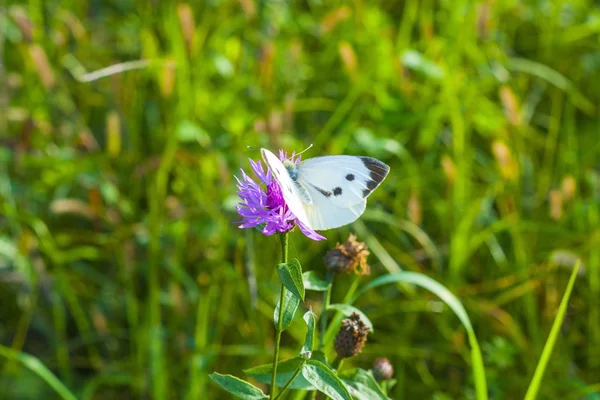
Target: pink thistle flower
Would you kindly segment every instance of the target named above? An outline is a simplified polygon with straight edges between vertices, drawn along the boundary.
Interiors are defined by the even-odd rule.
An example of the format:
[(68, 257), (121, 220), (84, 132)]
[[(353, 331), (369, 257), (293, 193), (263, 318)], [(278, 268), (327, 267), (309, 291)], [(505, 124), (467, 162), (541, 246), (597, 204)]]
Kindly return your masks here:
[[(277, 232), (287, 232), (298, 226), (304, 235), (314, 240), (326, 240), (323, 236), (301, 223), (289, 209), (284, 199), (278, 182), (272, 178), (270, 170), (265, 171), (260, 161), (249, 160), (252, 170), (258, 179), (258, 183), (249, 176), (241, 168), (242, 180), (236, 176), (238, 192), (241, 202), (235, 207), (242, 219), (238, 228), (250, 228), (259, 227), (262, 234), (269, 236)], [(289, 160), (296, 164), (301, 160), (294, 152)], [(288, 157), (281, 149), (278, 157), (283, 161)]]

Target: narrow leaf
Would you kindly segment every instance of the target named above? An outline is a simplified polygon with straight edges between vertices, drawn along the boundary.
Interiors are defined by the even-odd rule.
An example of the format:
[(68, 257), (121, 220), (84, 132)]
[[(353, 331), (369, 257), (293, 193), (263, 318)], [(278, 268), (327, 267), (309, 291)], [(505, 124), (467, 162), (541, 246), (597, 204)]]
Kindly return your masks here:
[(565, 316), (569, 299), (572, 292), (579, 268), (581, 262), (577, 262), (572, 272), (564, 294), (562, 299), (555, 319), (548, 338), (541, 355), (540, 360), (537, 366), (531, 383), (526, 393), (525, 400), (534, 400), (537, 396), (543, 376), (559, 334), (561, 326)]
[[(282, 329), (283, 330), (287, 329), (290, 325), (294, 317), (296, 311), (299, 305), (301, 300), (295, 295), (288, 290), (286, 290), (285, 295), (283, 314)], [(274, 322), (276, 328), (278, 326), (279, 316), (280, 302), (278, 302), (275, 308), (274, 315)]]
[(436, 64), (432, 61), (425, 58), (422, 54), (415, 50), (409, 49), (402, 54), (401, 61), (404, 66), (415, 71), (419, 72), (428, 77), (438, 80), (444, 77), (444, 71)]
[(282, 263), (277, 266), (277, 271), (280, 279), (283, 285), (291, 292), (303, 301), (305, 296), (305, 290), (303, 280), (302, 272), (300, 263), (297, 259), (293, 259), (292, 262), (285, 264)]
[(316, 389), (320, 391), (335, 400), (352, 400), (352, 398), (344, 384), (328, 366), (318, 361), (312, 360), (307, 360), (302, 369), (302, 374), (307, 381), (314, 385)]
[(371, 372), (358, 368), (347, 371), (345, 371), (339, 377), (349, 386), (353, 387), (367, 399), (382, 399), (387, 400), (388, 398), (383, 391), (374, 378)]
[[(294, 358), (282, 361), (278, 363), (276, 382), (276, 387), (283, 387), (289, 380), (305, 360), (300, 357), (294, 357)], [(270, 384), (272, 369), (272, 365), (271, 363), (244, 370), (244, 371), (248, 376), (262, 383)], [(290, 386), (291, 389), (304, 390), (316, 390), (302, 375), (298, 375)]]
[(308, 329), (305, 340), (304, 344), (301, 350), (301, 354), (309, 354), (312, 352), (314, 340), (315, 324), (316, 318), (314, 313), (310, 310), (304, 314), (303, 318), (307, 325)]
[(10, 360), (20, 362), (25, 367), (37, 375), (47, 383), (58, 395), (62, 400), (76, 400), (77, 398), (39, 359), (31, 355), (0, 345), (0, 356), (4, 357)]
[(487, 384), (481, 351), (470, 320), (467, 313), (462, 304), (448, 289), (428, 276), (414, 272), (402, 272), (398, 273), (384, 275), (372, 281), (360, 290), (360, 291), (351, 302), (352, 303), (361, 295), (367, 291), (387, 284), (396, 283), (408, 283), (416, 285), (426, 289), (435, 294), (448, 305), (457, 316), (467, 331), (469, 341), (471, 348), (471, 354), (472, 370), (474, 379), (476, 396), (477, 400), (483, 400), (488, 398), (487, 389)]
[(324, 291), (328, 290), (329, 284), (325, 279), (319, 276), (317, 272), (313, 271), (307, 271), (302, 274), (305, 290), (320, 291)]
[(328, 311), (330, 309), (339, 311), (345, 316), (349, 316), (353, 314), (353, 313), (357, 313), (360, 317), (360, 318), (369, 329), (372, 334), (374, 332), (374, 328), (372, 323), (364, 313), (357, 308), (353, 306), (346, 304), (331, 304), (327, 307)]
[(231, 375), (224, 375), (215, 372), (209, 375), (211, 379), (225, 390), (241, 399), (248, 400), (255, 400), (266, 399), (268, 398), (260, 389), (241, 379)]

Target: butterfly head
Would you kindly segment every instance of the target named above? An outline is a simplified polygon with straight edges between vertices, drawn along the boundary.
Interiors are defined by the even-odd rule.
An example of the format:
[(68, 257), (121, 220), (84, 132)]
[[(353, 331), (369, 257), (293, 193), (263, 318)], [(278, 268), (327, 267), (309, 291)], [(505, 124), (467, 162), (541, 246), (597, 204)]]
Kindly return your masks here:
[(289, 174), (292, 180), (296, 181), (298, 176), (297, 165), (292, 161), (286, 158), (283, 162), (284, 167), (285, 167)]

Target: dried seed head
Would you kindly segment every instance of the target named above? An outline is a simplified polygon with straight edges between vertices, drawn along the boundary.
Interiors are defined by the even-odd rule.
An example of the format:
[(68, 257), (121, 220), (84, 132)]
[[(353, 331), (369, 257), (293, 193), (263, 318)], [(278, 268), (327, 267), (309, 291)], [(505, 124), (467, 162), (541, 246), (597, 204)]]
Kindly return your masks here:
[(563, 215), (563, 195), (561, 191), (557, 190), (551, 190), (549, 194), (550, 217), (555, 220), (560, 220)]
[(342, 326), (336, 337), (334, 345), (336, 351), (339, 358), (346, 358), (354, 356), (360, 352), (366, 342), (367, 336), (369, 329), (360, 319), (360, 317), (357, 313), (353, 313), (350, 317), (343, 320), (342, 322)]
[(563, 179), (561, 189), (563, 194), (563, 198), (567, 201), (570, 201), (575, 195), (577, 188), (577, 183), (575, 179), (572, 175), (568, 175)]
[(367, 262), (367, 256), (370, 254), (367, 246), (365, 243), (356, 241), (356, 236), (351, 234), (346, 242), (342, 244), (339, 244), (325, 255), (324, 260), (327, 267), (332, 273), (341, 273), (361, 275), (370, 275), (370, 268)]
[(378, 381), (382, 381), (391, 379), (393, 377), (394, 371), (393, 367), (389, 360), (385, 358), (377, 358), (374, 363), (372, 369), (374, 377)]

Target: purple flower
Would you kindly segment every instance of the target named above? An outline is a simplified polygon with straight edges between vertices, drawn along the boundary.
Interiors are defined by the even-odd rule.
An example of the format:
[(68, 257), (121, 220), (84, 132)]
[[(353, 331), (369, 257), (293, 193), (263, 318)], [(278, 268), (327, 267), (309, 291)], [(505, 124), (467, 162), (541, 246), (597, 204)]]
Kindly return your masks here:
[[(301, 223), (289, 209), (284, 199), (278, 182), (272, 178), (270, 169), (265, 172), (260, 161), (249, 160), (252, 170), (258, 178), (258, 184), (241, 169), (242, 179), (235, 177), (238, 183), (238, 195), (242, 201), (235, 207), (242, 218), (239, 228), (251, 228), (260, 226), (262, 234), (269, 236), (277, 232), (286, 232), (291, 230), (297, 225), (306, 236), (314, 240), (326, 240), (323, 236)], [(300, 156), (293, 154), (290, 160), (297, 164), (300, 160)], [(280, 149), (279, 156), (282, 161), (287, 158), (285, 153)]]

